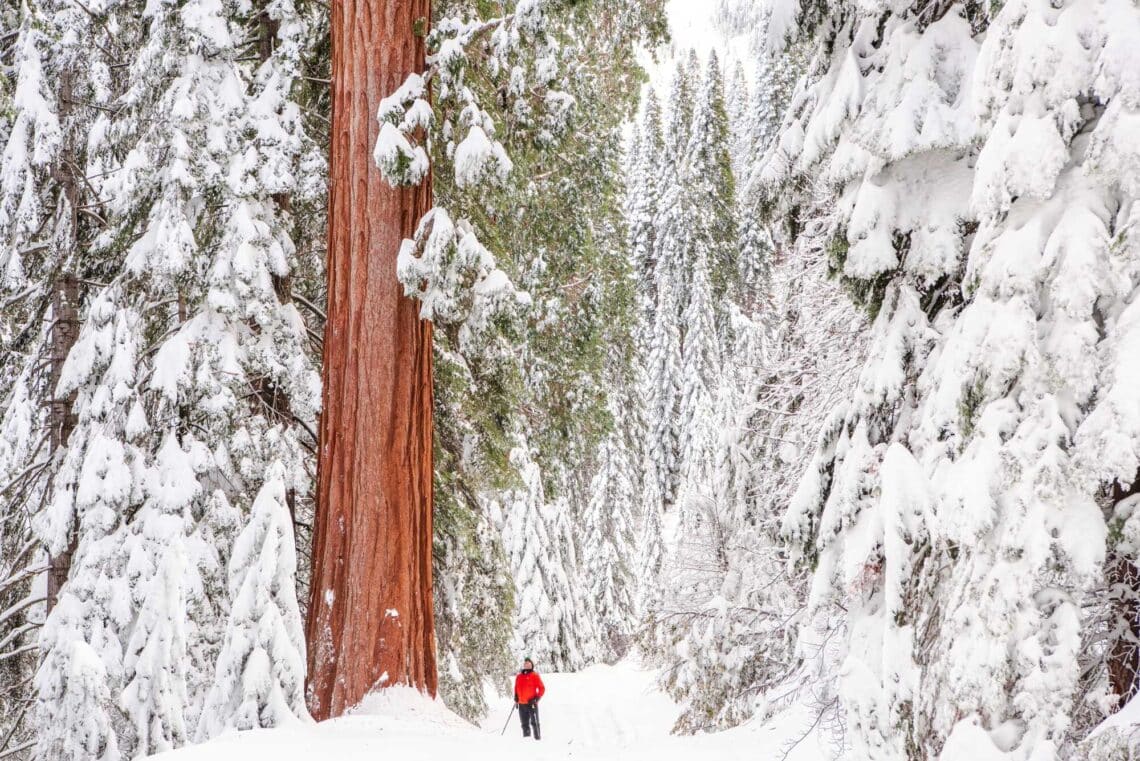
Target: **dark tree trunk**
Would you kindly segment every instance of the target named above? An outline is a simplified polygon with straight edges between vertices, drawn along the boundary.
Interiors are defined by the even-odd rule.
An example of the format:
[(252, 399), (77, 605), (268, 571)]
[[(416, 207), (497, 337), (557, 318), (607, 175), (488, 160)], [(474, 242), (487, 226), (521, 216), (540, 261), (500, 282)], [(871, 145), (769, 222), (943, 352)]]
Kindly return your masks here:
[(378, 130), (376, 112), (380, 99), (395, 90), (410, 73), (424, 71), (424, 30), (430, 17), (430, 0), (334, 0), (331, 13), (333, 118), (331, 127), (327, 318), (324, 343), (323, 402), (319, 439), (319, 464), (308, 631), (308, 702), (315, 719), (340, 715), (375, 687), (404, 683), (435, 694), (437, 685), (432, 604), (432, 349), (430, 324), (419, 319), (418, 304), (404, 296), (395, 272), (397, 251), (432, 204), (430, 182), (414, 188), (391, 189), (383, 180), (371, 157)]
[[(1106, 562), (1106, 574), (1112, 613), (1111, 620), (1118, 629), (1111, 641), (1108, 654), (1108, 673), (1111, 692), (1119, 696), (1118, 707), (1122, 706), (1138, 692), (1140, 678), (1140, 571), (1130, 558), (1110, 550)], [(1140, 491), (1140, 473), (1135, 480), (1127, 489), (1116, 482), (1112, 488), (1112, 505), (1116, 504)]]
[[(66, 446), (76, 423), (73, 407), (76, 396), (74, 392), (61, 397), (57, 390), (65, 361), (78, 336), (79, 320), (80, 283), (73, 270), (79, 244), (78, 213), (81, 203), (78, 167), (82, 165), (77, 154), (75, 137), (69, 131), (63, 153), (65, 158), (55, 169), (55, 177), (60, 184), (65, 204), (64, 217), (56, 223), (65, 227), (62, 237), (69, 249), (59, 252), (60, 264), (52, 290), (52, 322), (49, 343), (49, 445), (54, 459)], [(54, 607), (61, 589), (68, 577), (77, 542), (77, 533), (73, 525), (69, 531), (69, 540), (66, 549), (50, 558), (50, 567), (47, 576), (46, 603), (48, 612)], [(67, 124), (74, 107), (73, 74), (69, 69), (61, 78), (59, 110), (61, 123)]]
[[(74, 392), (61, 398), (56, 391), (60, 378), (63, 365), (77, 337), (79, 326), (78, 312), (79, 302), (79, 281), (75, 276), (68, 274), (59, 278), (54, 285), (52, 300), (52, 314), (53, 320), (50, 342), (51, 353), (49, 378), (50, 388), (50, 446), (53, 457), (65, 447), (76, 422), (73, 406), (75, 399)], [(60, 590), (68, 577), (77, 539), (74, 525), (70, 532), (69, 544), (65, 550), (51, 558), (47, 582), (47, 607), (49, 611), (54, 607)]]
[(1111, 553), (1108, 560), (1107, 578), (1112, 602), (1112, 620), (1122, 629), (1113, 640), (1109, 651), (1108, 670), (1111, 691), (1120, 698), (1117, 706), (1121, 707), (1137, 693), (1137, 677), (1140, 672), (1140, 570), (1127, 558)]

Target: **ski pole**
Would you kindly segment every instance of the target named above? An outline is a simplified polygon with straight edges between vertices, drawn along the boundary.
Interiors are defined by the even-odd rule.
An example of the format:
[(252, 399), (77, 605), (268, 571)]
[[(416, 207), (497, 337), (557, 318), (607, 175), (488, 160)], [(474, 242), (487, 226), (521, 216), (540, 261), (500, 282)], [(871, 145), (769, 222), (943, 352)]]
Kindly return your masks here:
[(516, 702), (512, 707), (511, 711), (501, 733), (501, 736), (505, 734), (506, 729), (512, 717), (516, 707), (518, 706)]

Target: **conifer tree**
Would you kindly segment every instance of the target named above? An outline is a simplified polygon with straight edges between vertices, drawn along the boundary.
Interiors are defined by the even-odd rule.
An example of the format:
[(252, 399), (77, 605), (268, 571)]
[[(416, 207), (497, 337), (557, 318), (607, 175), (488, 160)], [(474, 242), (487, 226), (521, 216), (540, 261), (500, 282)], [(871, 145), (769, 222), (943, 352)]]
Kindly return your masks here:
[(660, 108), (655, 91), (650, 88), (644, 98), (640, 123), (637, 129), (635, 144), (629, 158), (627, 215), (629, 235), (629, 245), (639, 292), (643, 302), (640, 306), (644, 324), (653, 324), (656, 308), (655, 269), (656, 265), (658, 213), (661, 201), (662, 175), (666, 162), (665, 143), (662, 133)]
[[(735, 213), (736, 187), (730, 151), (733, 131), (726, 110), (723, 91), (723, 77), (717, 55), (713, 52), (710, 56), (703, 78), (697, 88), (696, 101), (691, 120), (691, 129), (682, 159), (683, 200), (687, 205), (684, 212), (692, 229), (684, 250), (686, 259), (685, 282), (690, 284), (695, 263), (702, 257), (706, 260), (710, 282), (718, 306), (722, 305), (736, 276), (737, 224)], [(725, 309), (718, 309), (717, 321), (721, 335), (725, 335)]]
[(270, 467), (266, 480), (253, 504), (250, 519), (240, 533), (230, 558), (229, 577), (230, 610), (225, 636), (217, 661), (216, 675), (196, 730), (199, 741), (210, 738), (229, 726), (240, 730), (277, 726), (308, 715), (304, 703), (304, 645), (302, 623), (294, 586), (296, 567), (292, 521), (286, 502), (286, 481), (284, 467), (278, 461)]
[(714, 400), (721, 375), (722, 340), (727, 338), (727, 311), (725, 305), (730, 283), (735, 281), (737, 245), (734, 208), (735, 192), (729, 149), (731, 131), (722, 96), (722, 79), (715, 52), (710, 58), (692, 119), (692, 131), (683, 161), (682, 188), (683, 229), (676, 227), (671, 231), (680, 235), (677, 244), (683, 258), (681, 265), (686, 290), (680, 325), (682, 336), (681, 389), (678, 424), (680, 433), (681, 471), (685, 491), (691, 496), (707, 492), (715, 447)]
[[(1110, 23), (1095, 5), (1077, 2), (1055, 9), (1014, 2), (998, 7), (954, 6), (931, 18), (918, 7), (866, 14), (844, 5), (818, 4), (799, 17), (822, 53), (820, 77), (794, 104), (764, 173), (775, 189), (822, 181), (831, 191), (787, 218), (798, 232), (823, 220), (833, 267), (874, 320), (867, 362), (849, 398), (829, 420), (784, 525), (815, 570), (811, 603), (819, 611), (836, 602), (846, 610), (848, 653), (840, 690), (857, 752), (868, 758), (1051, 757), (1065, 755), (1100, 717), (1083, 706), (1110, 709), (1134, 688), (1134, 672), (1114, 670), (1114, 642), (1089, 647), (1107, 629), (1128, 637), (1130, 606), (1098, 598), (1097, 588), (1114, 572), (1113, 551), (1132, 552), (1108, 526), (1123, 527), (1136, 467), (1131, 458), (1133, 432), (1113, 397), (1118, 369), (1112, 348), (1128, 322), (1120, 299), (1133, 291), (1130, 228), (1117, 213), (1132, 206), (1134, 161), (1123, 152), (1122, 104), (1135, 99), (1124, 28), (1134, 28), (1138, 11), (1130, 6)], [(807, 198), (797, 194), (778, 204), (782, 212)], [(849, 35), (830, 25), (842, 14)]]
[[(82, 635), (87, 619), (86, 611), (77, 597), (64, 596), (53, 609), (52, 627), (46, 631), (42, 643), (47, 656), (36, 678), (36, 692), (53, 712), (52, 720), (43, 722), (38, 726), (35, 738), (37, 757), (75, 761), (82, 759), (96, 759), (100, 761), (118, 761), (121, 757), (115, 723), (119, 714), (116, 701), (111, 694), (107, 668), (98, 639), (89, 644)], [(54, 637), (62, 634), (61, 640), (57, 642)]]
[(649, 364), (648, 382), (650, 443), (648, 447), (649, 471), (647, 487), (659, 502), (657, 509), (667, 509), (676, 502), (680, 465), (680, 436), (677, 413), (681, 395), (680, 380), (681, 355), (680, 332), (677, 324), (678, 304), (677, 286), (672, 275), (670, 266), (676, 258), (669, 245), (662, 247), (655, 269), (657, 305), (653, 320), (648, 350)]
[(523, 444), (512, 452), (512, 462), (522, 475), (521, 489), (507, 495), (507, 501), (500, 508), (504, 544), (509, 554), (516, 585), (516, 624), (512, 647), (515, 652), (526, 652), (538, 663), (551, 670), (574, 670), (583, 666), (592, 658), (591, 646), (596, 639), (589, 627), (594, 624), (585, 618), (580, 597), (574, 593), (577, 565), (569, 519), (569, 506), (565, 500), (549, 500), (545, 492), (541, 470)]
[(746, 182), (737, 205), (737, 217), (739, 221), (739, 247), (737, 281), (737, 297), (740, 307), (748, 314), (754, 316), (763, 311), (770, 294), (771, 284), (772, 262), (775, 253), (771, 235), (762, 217), (762, 193), (758, 183)]
[(677, 500), (681, 462), (679, 418), (678, 414), (682, 393), (681, 388), (682, 336), (681, 319), (686, 303), (686, 268), (684, 258), (692, 231), (691, 219), (686, 218), (688, 198), (683, 186), (685, 166), (684, 159), (692, 117), (690, 101), (695, 57), (694, 53), (686, 64), (677, 65), (672, 85), (660, 200), (655, 218), (654, 305), (647, 307), (652, 320), (646, 352), (649, 363), (648, 379), (649, 393), (648, 419), (650, 435), (649, 456), (653, 492), (661, 502), (661, 509), (668, 510)]
[[(53, 738), (79, 737), (88, 717), (74, 713), (63, 674), (78, 653), (99, 658), (109, 695), (131, 719), (111, 724), (118, 737), (101, 745), (132, 755), (178, 746), (188, 739), (211, 684), (228, 603), (223, 574), (234, 530), (253, 501), (272, 455), (290, 463), (290, 491), (307, 492), (303, 447), (316, 410), (317, 379), (310, 364), (305, 326), (290, 298), (289, 283), (296, 262), (285, 193), (302, 201), (313, 186), (300, 169), (310, 150), (292, 96), (305, 27), (290, 2), (261, 9), (195, 4), (187, 8), (148, 6), (144, 23), (115, 6), (100, 17), (74, 10), (100, 30), (113, 28), (129, 64), (98, 80), (82, 104), (96, 114), (85, 154), (73, 167), (100, 202), (94, 215), (101, 229), (83, 263), (94, 272), (80, 305), (82, 327), (59, 372), (55, 394), (73, 396), (74, 421), (53, 469), (50, 501), (38, 521), (38, 534), (53, 555), (73, 558), (59, 593), (59, 619), (54, 610), (44, 625), (44, 662), (37, 680), (41, 755), (81, 752), (51, 745)], [(246, 47), (263, 43), (267, 54), (244, 58)], [(261, 31), (247, 40), (244, 27)]]
[(691, 133), (696, 95), (700, 88), (701, 63), (695, 49), (689, 49), (683, 61), (679, 56), (675, 63), (668, 106), (669, 116), (668, 127), (665, 138), (666, 149), (673, 160), (680, 161), (687, 148)]
[[(423, 104), (407, 131), (425, 128), (432, 112), (423, 99), (426, 41), (415, 25), (430, 22), (430, 2), (398, 3), (347, 0), (336, 4), (332, 13), (332, 108), (328, 259), (329, 295), (323, 359), (323, 395), (308, 627), (308, 707), (319, 721), (343, 714), (376, 686), (407, 685), (434, 695), (437, 687), (432, 597), (432, 326), (392, 274), (404, 243), (421, 230), (420, 249), (435, 256), (454, 242), (455, 229), (444, 212), (421, 222), (431, 206), (430, 166), (423, 148), (413, 149), (399, 127), (406, 99)], [(401, 258), (415, 264), (414, 246), (409, 245)], [(373, 120), (378, 113), (382, 124), (378, 140)], [(359, 147), (375, 142), (371, 157)], [(430, 246), (425, 239), (433, 233), (440, 242)], [(361, 397), (360, 388), (373, 388), (374, 392)]]
[(582, 576), (588, 584), (588, 607), (598, 632), (602, 658), (608, 662), (619, 660), (629, 649), (635, 621), (636, 565), (635, 522), (639, 500), (636, 475), (640, 467), (635, 440), (637, 436), (636, 406), (630, 404), (613, 410), (615, 429), (600, 447), (596, 472), (589, 486), (589, 501), (583, 516), (584, 530), (583, 548), (588, 549)]
[[(557, 88), (574, 96), (574, 108), (558, 131), (536, 134), (537, 119), (487, 109), (514, 169), (499, 183), (460, 186), (450, 170), (435, 173), (435, 201), (468, 220), (472, 231), (494, 251), (494, 260), (525, 299), (501, 298), (491, 319), (436, 330), (437, 456), (437, 534), (436, 568), (453, 569), (437, 583), (441, 667), (441, 690), (449, 705), (472, 717), (485, 709), (479, 679), (511, 669), (511, 600), (516, 588), (510, 549), (489, 506), (512, 503), (522, 488), (520, 474), (509, 456), (523, 434), (539, 474), (546, 507), (537, 513), (550, 536), (572, 536), (574, 553), (563, 555), (569, 586), (552, 586), (551, 604), (584, 618), (582, 596), (563, 597), (587, 585), (584, 575), (592, 549), (570, 527), (581, 524), (595, 467), (597, 446), (610, 434), (611, 350), (629, 364), (628, 345), (634, 330), (635, 284), (631, 278), (621, 206), (625, 180), (620, 171), (623, 120), (641, 84), (634, 76), (636, 44), (657, 27), (660, 3), (618, 2), (560, 5), (545, 20), (561, 39)], [(557, 643), (562, 651), (545, 662), (593, 659), (597, 638), (588, 626)], [(505, 79), (473, 66), (464, 81), (488, 103), (495, 102)], [(527, 102), (517, 113), (538, 116), (540, 104)], [(522, 63), (529, 68), (534, 61), (523, 46)], [(445, 152), (436, 165), (451, 166)]]
[(123, 637), (123, 687), (119, 702), (133, 729), (130, 747), (132, 756), (149, 755), (179, 747), (188, 739), (186, 715), (189, 698), (187, 687), (187, 596), (203, 585), (189, 556), (186, 536), (192, 525), (191, 506), (200, 491), (189, 456), (170, 431), (145, 474), (147, 496), (122, 538), (126, 578), (120, 582), (136, 615)]
[(678, 420), (680, 440), (682, 492), (681, 501), (684, 519), (692, 517), (689, 512), (690, 502), (706, 495), (712, 481), (710, 469), (715, 457), (717, 434), (714, 421), (717, 385), (721, 380), (721, 355), (714, 314), (714, 303), (706, 250), (699, 245), (693, 249), (692, 279), (682, 321), (685, 328), (681, 367), (681, 395)]
[(84, 39), (104, 39), (104, 35), (80, 9), (51, 2), (4, 6), (5, 34), (0, 44), (0, 97), (5, 101), (0, 119), (0, 333), (0, 381), (5, 389), (0, 408), (0, 603), (0, 707), (0, 752), (28, 745), (32, 714), (26, 692), (36, 661), (35, 639), (41, 604), (53, 605), (69, 567), (74, 531), (48, 561), (51, 568), (42, 594), (34, 583), (41, 561), (33, 529), (34, 515), (47, 497), (52, 471), (61, 458), (74, 420), (71, 397), (56, 390), (64, 360), (77, 332), (78, 268), (94, 269), (93, 263), (82, 259), (91, 228), (87, 193), (79, 173), (91, 117), (74, 102), (98, 97), (106, 71), (103, 52), (89, 50)]
[[(753, 95), (744, 72), (744, 65), (739, 59), (732, 64), (731, 76), (726, 78), (723, 84), (725, 99), (726, 121), (731, 133), (728, 152), (732, 165), (734, 179), (740, 180), (746, 179), (755, 160), (753, 153), (753, 141), (750, 115), (755, 107), (752, 102)], [(761, 90), (757, 89), (756, 94), (760, 95)]]

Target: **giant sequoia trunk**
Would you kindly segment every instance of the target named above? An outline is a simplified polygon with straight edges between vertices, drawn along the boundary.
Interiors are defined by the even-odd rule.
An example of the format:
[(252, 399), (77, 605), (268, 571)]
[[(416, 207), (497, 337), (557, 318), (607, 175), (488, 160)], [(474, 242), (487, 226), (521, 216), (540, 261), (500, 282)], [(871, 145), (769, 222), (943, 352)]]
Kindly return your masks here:
[(333, 0), (331, 13), (333, 113), (331, 132), (327, 320), (324, 345), (324, 383), (308, 635), (308, 702), (315, 719), (340, 715), (375, 687), (405, 683), (435, 694), (437, 684), (431, 591), (432, 510), (432, 385), (430, 324), (418, 319), (418, 305), (406, 297), (396, 277), (396, 253), (431, 204), (430, 184), (396, 190), (385, 184), (371, 157), (378, 130), (376, 111), (381, 98), (395, 90), (411, 72), (424, 71), (424, 33), (430, 13), (430, 0)]

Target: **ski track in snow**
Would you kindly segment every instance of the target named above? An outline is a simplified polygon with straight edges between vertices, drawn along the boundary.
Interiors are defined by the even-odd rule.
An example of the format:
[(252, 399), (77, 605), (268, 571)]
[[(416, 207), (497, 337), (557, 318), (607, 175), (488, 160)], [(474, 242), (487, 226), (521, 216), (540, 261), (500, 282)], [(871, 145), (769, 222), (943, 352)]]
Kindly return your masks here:
[[(797, 738), (811, 721), (793, 711), (769, 725), (752, 724), (719, 733), (684, 738), (668, 734), (679, 711), (669, 697), (656, 688), (653, 674), (628, 661), (612, 666), (597, 665), (576, 673), (542, 675), (548, 690), (539, 707), (543, 740), (523, 739), (517, 713), (511, 716), (504, 736), (499, 736), (511, 707), (510, 697), (496, 697), (482, 727), (473, 726), (415, 691), (397, 688), (369, 696), (354, 714), (317, 725), (299, 724), (284, 728), (227, 734), (213, 741), (157, 756), (165, 761), (375, 761), (386, 759), (409, 761), (541, 761), (576, 758), (585, 761), (689, 761), (714, 758), (721, 761), (780, 761), (790, 739)], [(797, 745), (786, 761), (828, 761), (833, 754), (813, 736)]]

